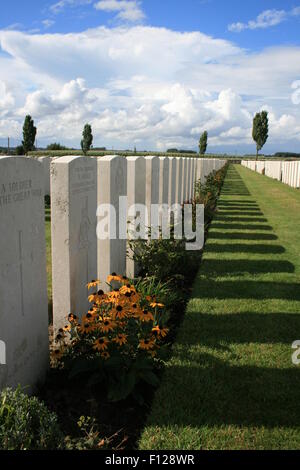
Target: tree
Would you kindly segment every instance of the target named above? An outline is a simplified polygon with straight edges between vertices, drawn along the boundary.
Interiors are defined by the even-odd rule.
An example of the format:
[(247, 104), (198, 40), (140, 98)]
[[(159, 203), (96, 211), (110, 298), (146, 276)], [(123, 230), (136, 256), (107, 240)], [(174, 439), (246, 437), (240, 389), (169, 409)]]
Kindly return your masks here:
[(256, 143), (256, 161), (258, 158), (258, 153), (262, 148), (265, 144), (268, 138), (269, 125), (268, 120), (268, 113), (267, 111), (263, 111), (261, 112), (256, 114), (253, 120), (253, 128), (252, 135), (253, 139)]
[(81, 141), (81, 147), (84, 154), (85, 156), (87, 153), (90, 149), (92, 145), (93, 139), (92, 130), (91, 125), (87, 124), (84, 127), (83, 133), (82, 134), (83, 138)]
[(200, 155), (204, 155), (206, 153), (207, 147), (208, 135), (207, 131), (204, 131), (200, 138), (199, 143), (199, 151)]
[(23, 145), (20, 145), (16, 147), (15, 150), (15, 155), (19, 156), (23, 156), (24, 154), (24, 150)]
[(37, 129), (34, 125), (34, 122), (30, 115), (26, 115), (23, 127), (23, 139), (22, 146), (23, 144), (24, 153), (26, 154), (30, 151), (34, 150), (34, 145), (36, 137)]
[(49, 144), (46, 149), (46, 150), (53, 151), (58, 151), (63, 150), (61, 151), (68, 150), (67, 147), (63, 146), (59, 143), (55, 143), (57, 142), (50, 144)]

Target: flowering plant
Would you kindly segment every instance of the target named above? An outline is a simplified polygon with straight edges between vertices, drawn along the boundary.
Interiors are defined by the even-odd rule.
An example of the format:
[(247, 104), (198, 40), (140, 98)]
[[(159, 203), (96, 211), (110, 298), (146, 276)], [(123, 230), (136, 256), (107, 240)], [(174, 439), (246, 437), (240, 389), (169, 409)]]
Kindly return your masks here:
[(136, 385), (142, 380), (156, 387), (159, 382), (154, 370), (161, 360), (161, 347), (168, 333), (166, 326), (167, 316), (165, 306), (153, 295), (145, 295), (145, 292), (139, 292), (135, 285), (126, 278), (113, 274), (106, 279), (111, 291), (106, 293), (98, 288), (101, 281), (93, 281), (87, 285), (91, 292), (88, 299), (91, 304), (90, 310), (80, 319), (72, 312), (68, 317), (68, 324), (57, 333), (56, 340), (58, 346), (53, 353), (53, 360), (56, 364), (70, 370), (70, 379), (82, 375), (87, 376), (89, 386), (101, 383), (107, 386), (108, 398), (112, 401), (118, 401), (124, 399), (134, 391)]

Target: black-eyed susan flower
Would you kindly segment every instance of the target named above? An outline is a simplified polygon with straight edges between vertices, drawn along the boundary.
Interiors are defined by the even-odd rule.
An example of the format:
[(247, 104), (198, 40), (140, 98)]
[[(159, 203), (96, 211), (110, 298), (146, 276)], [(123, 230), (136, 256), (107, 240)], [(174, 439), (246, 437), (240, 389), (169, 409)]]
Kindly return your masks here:
[(101, 353), (101, 357), (106, 360), (108, 360), (110, 358), (110, 354), (106, 351), (105, 351)]
[(98, 338), (95, 342), (93, 346), (93, 350), (94, 349), (101, 352), (106, 351), (108, 348), (109, 341), (108, 338), (104, 337), (100, 338)]
[(53, 355), (54, 359), (58, 360), (62, 358), (63, 354), (63, 349), (57, 349), (53, 351)]
[(94, 317), (92, 313), (90, 312), (87, 313), (87, 314), (82, 317), (82, 323), (88, 323), (93, 321)]
[(70, 325), (65, 325), (63, 329), (65, 333), (66, 332), (69, 332), (71, 329), (71, 325), (69, 324)]
[(142, 339), (139, 343), (139, 347), (144, 350), (149, 350), (153, 349), (155, 344), (153, 340), (147, 339)]
[(122, 276), (117, 275), (116, 273), (113, 273), (107, 277), (107, 283), (109, 283), (109, 284), (114, 281), (117, 282), (122, 282)]
[(95, 325), (93, 323), (85, 321), (80, 325), (78, 329), (80, 333), (85, 334), (87, 334), (93, 332), (95, 329)]
[(152, 313), (146, 310), (141, 310), (139, 309), (136, 313), (135, 317), (136, 316), (143, 322), (155, 321)]
[(65, 336), (65, 334), (64, 334), (60, 332), (61, 333), (58, 333), (55, 339), (56, 342), (60, 342), (64, 340)]
[(116, 323), (107, 318), (103, 319), (103, 322), (101, 322), (100, 327), (101, 331), (104, 333), (108, 333), (112, 331), (116, 328)]
[(77, 322), (77, 319), (78, 317), (72, 313), (71, 313), (68, 315), (68, 319), (70, 323), (75, 322)]
[(127, 343), (127, 341), (128, 335), (122, 334), (118, 334), (116, 338), (113, 339), (113, 341), (119, 345), (120, 346), (121, 346)]
[(111, 314), (112, 318), (116, 320), (121, 320), (127, 317), (128, 315), (128, 308), (127, 308), (124, 306), (120, 305), (116, 305), (114, 309), (112, 309)]
[(151, 302), (153, 303), (150, 303), (150, 306), (153, 308), (164, 308), (165, 306), (164, 304), (155, 302)]
[(90, 289), (94, 287), (98, 287), (98, 285), (102, 282), (99, 280), (92, 280), (91, 282), (87, 284), (87, 288)]
[(164, 338), (166, 337), (169, 331), (167, 328), (160, 328), (159, 326), (155, 326), (152, 330), (153, 334), (159, 337)]

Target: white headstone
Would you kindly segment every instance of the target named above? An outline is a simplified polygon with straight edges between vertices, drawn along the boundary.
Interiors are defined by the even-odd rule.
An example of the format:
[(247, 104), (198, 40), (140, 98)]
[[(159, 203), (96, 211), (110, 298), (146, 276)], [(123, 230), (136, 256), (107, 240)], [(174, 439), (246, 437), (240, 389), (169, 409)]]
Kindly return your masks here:
[[(114, 272), (120, 275), (126, 275), (126, 244), (127, 222), (127, 205), (119, 199), (120, 197), (124, 199), (127, 195), (127, 159), (119, 156), (106, 156), (98, 159), (98, 212), (101, 205), (110, 205), (114, 208), (113, 213), (109, 213), (105, 209), (101, 215), (101, 219), (98, 219), (98, 224), (105, 219), (109, 222), (110, 230), (107, 224), (107, 239), (100, 239), (98, 234), (98, 277), (102, 282), (106, 281), (107, 276)], [(110, 233), (113, 228), (114, 223), (116, 227), (116, 234)], [(102, 289), (106, 286), (103, 284)]]
[(0, 339), (5, 346), (6, 356), (5, 360), (6, 364), (0, 364), (0, 390), (5, 386), (16, 387), (19, 383), (23, 386), (30, 386), (29, 391), (33, 388), (38, 381), (43, 380), (49, 364), (48, 310), (46, 265), (45, 228), (45, 219), (43, 177), (43, 167), (38, 161), (21, 157), (0, 157), (0, 224), (1, 228), (0, 247)]
[(168, 204), (169, 190), (169, 177), (170, 165), (169, 158), (167, 157), (159, 157), (160, 159), (160, 170), (159, 191), (159, 204)]
[(147, 156), (149, 157), (145, 157), (146, 163), (146, 205), (148, 212), (148, 228), (156, 221), (151, 220), (151, 204), (159, 204), (159, 192), (160, 170), (160, 161), (159, 157), (151, 156)]
[[(143, 157), (127, 157), (127, 187), (128, 209), (135, 205), (145, 205), (146, 197), (146, 159)], [(137, 215), (128, 215), (128, 221), (131, 223), (128, 225), (129, 235), (133, 229), (134, 230), (140, 231), (141, 219), (142, 217), (142, 224), (145, 225), (144, 215), (139, 210)], [(128, 248), (128, 254), (126, 266), (126, 270), (128, 278), (134, 278), (138, 273), (138, 267), (136, 263), (132, 258), (132, 251)]]
[(46, 196), (50, 196), (50, 171), (51, 157), (42, 157), (38, 158), (38, 160), (43, 165), (44, 181), (44, 195)]
[(176, 197), (176, 185), (177, 165), (177, 161), (176, 157), (170, 157), (169, 160), (169, 188), (168, 203), (171, 207), (174, 203), (175, 205)]
[(88, 293), (86, 284), (97, 277), (97, 249), (96, 226), (97, 194), (97, 161), (88, 157), (72, 156), (67, 156), (54, 160), (51, 164), (51, 210), (52, 256), (53, 300), (53, 314), (55, 330), (66, 324), (66, 317), (70, 312), (80, 316), (86, 313), (90, 306), (87, 299)]

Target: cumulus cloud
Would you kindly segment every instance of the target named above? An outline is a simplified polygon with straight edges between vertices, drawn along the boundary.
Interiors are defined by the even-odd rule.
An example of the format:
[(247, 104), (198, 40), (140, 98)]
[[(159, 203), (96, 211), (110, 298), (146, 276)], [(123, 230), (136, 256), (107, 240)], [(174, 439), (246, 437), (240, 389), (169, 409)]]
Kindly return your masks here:
[(145, 15), (142, 10), (139, 1), (135, 0), (101, 0), (93, 6), (98, 10), (109, 12), (117, 12), (116, 18), (122, 20), (132, 22), (136, 22), (144, 19)]
[(40, 34), (32, 35), (15, 31), (0, 31), (0, 46), (7, 56), (0, 56), (1, 81), (0, 88), (0, 137), (7, 137), (8, 131), (14, 133), (10, 136), (20, 139), (24, 115), (30, 113), (37, 122), (40, 143), (47, 143), (54, 140), (78, 147), (84, 122), (92, 123), (96, 145), (111, 147), (132, 148), (136, 144), (139, 149), (164, 149), (170, 147), (186, 147), (195, 148), (201, 132), (207, 128), (210, 137), (209, 141), (216, 149), (228, 145), (247, 145), (251, 143), (251, 129), (253, 114), (268, 104), (274, 116), (272, 142), (299, 142), (300, 136), (297, 125), (300, 118), (300, 106), (295, 105), (291, 98), (293, 92), (297, 91), (295, 83), (300, 77), (299, 48), (294, 46), (272, 48), (251, 54), (228, 41), (213, 38), (198, 32), (177, 32), (162, 28), (137, 26), (107, 29), (102, 27), (78, 33), (60, 34)]
[(240, 22), (233, 23), (227, 26), (229, 31), (239, 33), (244, 30), (248, 29), (252, 30), (259, 29), (265, 29), (279, 24), (286, 20), (292, 16), (300, 16), (300, 7), (296, 7), (289, 11), (272, 9), (266, 10), (259, 14), (255, 20), (251, 20), (246, 23)]

